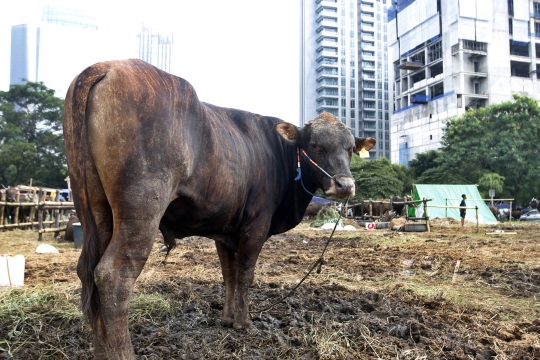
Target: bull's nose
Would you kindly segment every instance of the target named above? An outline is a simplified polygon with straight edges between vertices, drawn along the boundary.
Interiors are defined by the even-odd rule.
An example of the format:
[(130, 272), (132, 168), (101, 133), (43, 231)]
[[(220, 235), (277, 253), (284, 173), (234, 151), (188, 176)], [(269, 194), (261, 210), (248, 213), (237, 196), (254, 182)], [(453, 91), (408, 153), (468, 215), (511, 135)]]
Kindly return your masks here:
[(355, 186), (354, 179), (349, 177), (334, 177), (331, 182), (331, 187), (326, 191), (326, 195), (342, 198), (351, 197), (355, 195)]
[(338, 177), (334, 179), (334, 183), (337, 191), (340, 193), (348, 193), (346, 194), (354, 193), (355, 188), (355, 184), (353, 179), (349, 178), (346, 178)]

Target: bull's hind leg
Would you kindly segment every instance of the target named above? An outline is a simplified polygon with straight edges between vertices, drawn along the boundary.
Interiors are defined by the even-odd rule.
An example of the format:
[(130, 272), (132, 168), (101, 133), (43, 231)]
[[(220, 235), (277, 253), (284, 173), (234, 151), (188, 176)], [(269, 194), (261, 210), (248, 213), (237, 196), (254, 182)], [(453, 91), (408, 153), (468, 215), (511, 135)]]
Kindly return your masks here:
[(236, 253), (227, 247), (222, 243), (216, 240), (216, 247), (220, 260), (225, 287), (225, 302), (222, 314), (222, 318), (226, 326), (232, 326), (234, 319), (234, 303), (236, 275), (235, 262)]
[(158, 227), (159, 219), (157, 209), (146, 209), (154, 217), (150, 219), (132, 219), (128, 218), (120, 219), (115, 216), (113, 235), (107, 248), (95, 270), (94, 275), (95, 282), (98, 289), (101, 306), (101, 313), (94, 329), (94, 354), (96, 359), (135, 359), (128, 328), (128, 311), (133, 288), (136, 280), (140, 274), (149, 256)]

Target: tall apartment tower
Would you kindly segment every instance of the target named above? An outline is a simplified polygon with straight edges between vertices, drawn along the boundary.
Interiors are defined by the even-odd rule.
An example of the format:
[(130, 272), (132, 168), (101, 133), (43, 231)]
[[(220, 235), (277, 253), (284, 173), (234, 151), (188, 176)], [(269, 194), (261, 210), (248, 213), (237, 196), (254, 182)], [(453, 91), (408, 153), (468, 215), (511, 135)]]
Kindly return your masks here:
[(147, 62), (165, 71), (170, 72), (172, 48), (173, 42), (173, 34), (162, 34), (153, 32), (152, 29), (148, 29), (143, 25), (141, 29), (141, 33), (137, 35), (138, 41), (138, 58)]
[(57, 96), (63, 97), (74, 77), (85, 68), (98, 60), (92, 48), (98, 45), (98, 26), (95, 18), (83, 10), (72, 7), (42, 6), (41, 17), (38, 21), (12, 26), (11, 41), (10, 84), (20, 84), (24, 79), (34, 82), (43, 81), (46, 86), (55, 90)]
[(383, 156), (390, 157), (389, 129), (389, 106), (387, 52), (386, 0), (302, 0), (301, 101), (301, 126), (324, 111), (333, 114), (349, 127), (355, 136), (372, 137), (377, 139), (378, 145), (370, 151), (372, 159)]
[(539, 76), (540, 52), (540, 0), (396, 0), (388, 12), (389, 43), (394, 103), (391, 119), (391, 159), (393, 163), (408, 164), (416, 154), (439, 148), (445, 120), (450, 117), (460, 116), (468, 110), (511, 100), (514, 93), (524, 94), (540, 100)]

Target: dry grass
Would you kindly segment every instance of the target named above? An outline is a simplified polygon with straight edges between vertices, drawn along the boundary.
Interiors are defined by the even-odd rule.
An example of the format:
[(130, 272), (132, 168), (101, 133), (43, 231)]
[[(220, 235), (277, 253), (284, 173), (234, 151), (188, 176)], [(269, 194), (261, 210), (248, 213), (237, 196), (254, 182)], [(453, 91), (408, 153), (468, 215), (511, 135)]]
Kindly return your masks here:
[[(504, 224), (475, 233), (475, 226), (464, 229), (444, 220), (434, 224), (432, 233), (399, 233), (381, 230), (337, 233), (327, 251), (322, 273), (311, 276), (293, 296), (270, 311), (253, 315), (256, 333), (239, 332), (221, 326), (220, 313), (223, 302), (222, 278), (213, 242), (202, 238), (182, 240), (164, 264), (159, 239), (136, 285), (130, 311), (130, 330), (135, 350), (140, 358), (272, 359), (277, 358), (364, 359), (509, 358), (533, 359), (540, 357), (540, 307), (538, 300), (540, 285), (540, 249), (536, 238), (540, 224)], [(25, 288), (0, 290), (0, 357), (23, 359), (54, 358), (91, 358), (91, 337), (79, 310), (80, 285), (74, 271), (80, 252), (69, 243), (58, 243), (47, 233), (45, 242), (60, 248), (60, 255), (40, 255), (33, 253), (38, 244), (36, 232), (16, 230), (0, 234), (0, 253), (23, 254), (27, 260)], [(297, 283), (320, 254), (329, 232), (314, 231), (302, 224), (296, 229), (268, 241), (261, 254), (251, 292), (253, 308), (262, 308), (279, 298)], [(519, 232), (517, 236), (484, 234), (494, 229)], [(456, 282), (452, 282), (454, 267), (459, 258), (462, 264)]]

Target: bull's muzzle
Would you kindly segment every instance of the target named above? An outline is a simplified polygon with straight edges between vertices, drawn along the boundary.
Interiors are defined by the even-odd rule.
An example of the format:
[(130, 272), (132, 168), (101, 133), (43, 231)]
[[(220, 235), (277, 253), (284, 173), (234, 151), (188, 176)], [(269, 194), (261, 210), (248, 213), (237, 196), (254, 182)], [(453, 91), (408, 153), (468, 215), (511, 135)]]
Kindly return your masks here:
[(334, 176), (331, 180), (330, 186), (325, 192), (326, 195), (341, 199), (344, 199), (348, 197), (353, 197), (355, 194), (355, 183), (353, 178), (344, 176)]

